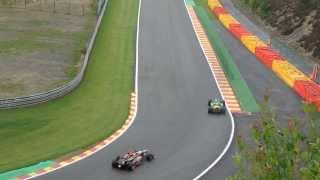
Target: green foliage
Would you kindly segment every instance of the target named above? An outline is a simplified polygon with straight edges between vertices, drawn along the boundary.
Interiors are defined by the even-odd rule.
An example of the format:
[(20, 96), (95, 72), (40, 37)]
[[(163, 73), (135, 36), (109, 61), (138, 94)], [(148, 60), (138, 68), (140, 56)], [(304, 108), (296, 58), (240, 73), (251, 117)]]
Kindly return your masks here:
[(289, 118), (285, 127), (280, 126), (278, 122), (275, 114), (267, 105), (268, 98), (265, 98), (265, 102), (261, 106), (261, 113), (257, 121), (251, 127), (252, 131), (249, 140), (245, 140), (241, 137), (237, 137), (237, 143), (239, 148), (239, 152), (234, 157), (235, 164), (239, 167), (239, 171), (233, 176), (228, 179), (235, 180), (260, 179), (264, 180), (273, 179), (288, 179), (292, 180), (299, 179), (320, 179), (320, 131), (319, 114), (317, 113), (312, 105), (307, 105), (303, 108), (307, 116), (306, 119)]
[(307, 6), (308, 7), (320, 7), (320, 1), (318, 0), (300, 0), (300, 4), (303, 5)]
[(267, 0), (241, 0), (242, 3), (250, 7), (251, 10), (259, 14), (261, 17), (266, 18), (270, 16), (270, 5)]

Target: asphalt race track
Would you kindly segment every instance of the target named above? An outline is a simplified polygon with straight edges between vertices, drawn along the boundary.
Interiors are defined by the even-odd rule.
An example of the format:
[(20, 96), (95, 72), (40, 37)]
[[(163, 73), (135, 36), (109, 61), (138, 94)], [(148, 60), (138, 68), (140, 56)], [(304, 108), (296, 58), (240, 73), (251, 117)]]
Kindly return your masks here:
[[(88, 158), (66, 167), (35, 179), (56, 180), (73, 179), (82, 180), (119, 180), (124, 179), (143, 180), (160, 180), (191, 179), (196, 176), (218, 157), (225, 147), (229, 138), (231, 130), (230, 116), (224, 115), (213, 116), (207, 114), (207, 100), (211, 97), (220, 96), (216, 85), (213, 79), (208, 65), (197, 40), (184, 5), (183, 0), (142, 0), (140, 22), (139, 55), (138, 113), (134, 123), (125, 134), (109, 146)], [(156, 159), (150, 163), (146, 163), (132, 172), (117, 171), (111, 168), (111, 162), (118, 154), (133, 148), (149, 148), (155, 153)]]

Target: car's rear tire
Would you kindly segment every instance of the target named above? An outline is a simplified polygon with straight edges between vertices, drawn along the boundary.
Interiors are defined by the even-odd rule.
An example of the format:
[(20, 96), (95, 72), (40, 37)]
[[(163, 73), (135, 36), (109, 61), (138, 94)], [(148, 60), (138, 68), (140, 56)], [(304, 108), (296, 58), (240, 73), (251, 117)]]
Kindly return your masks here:
[(152, 154), (147, 154), (146, 156), (146, 160), (149, 162), (153, 160), (154, 159), (154, 155)]
[(114, 168), (118, 168), (117, 162), (113, 161), (112, 164), (113, 169)]

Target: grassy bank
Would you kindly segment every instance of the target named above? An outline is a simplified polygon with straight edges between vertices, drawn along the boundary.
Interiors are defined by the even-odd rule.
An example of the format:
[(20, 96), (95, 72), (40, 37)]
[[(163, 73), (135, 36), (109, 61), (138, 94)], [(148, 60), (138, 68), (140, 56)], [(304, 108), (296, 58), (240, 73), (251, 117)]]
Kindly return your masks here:
[(135, 46), (135, 35), (138, 4), (138, 0), (109, 0), (109, 4), (101, 25), (84, 80), (77, 89), (70, 94), (62, 98), (38, 106), (13, 110), (0, 110), (0, 172), (29, 165), (43, 160), (54, 159), (65, 154), (88, 146), (100, 140), (109, 135), (121, 126), (128, 114), (130, 93), (133, 91), (133, 74)]

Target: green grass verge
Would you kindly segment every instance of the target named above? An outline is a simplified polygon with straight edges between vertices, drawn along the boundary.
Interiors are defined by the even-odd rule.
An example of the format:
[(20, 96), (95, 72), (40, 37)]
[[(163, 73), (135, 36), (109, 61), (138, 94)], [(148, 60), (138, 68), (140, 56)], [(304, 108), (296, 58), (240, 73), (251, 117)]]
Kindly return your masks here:
[(111, 134), (122, 125), (128, 114), (130, 94), (133, 90), (133, 73), (135, 49), (135, 38), (138, 4), (138, 0), (109, 0), (107, 10), (101, 25), (84, 80), (77, 89), (68, 95), (48, 103), (43, 104), (33, 107), (10, 110), (0, 110), (0, 170), (1, 172), (26, 166), (42, 161), (56, 158), (60, 156), (88, 146), (98, 141)]
[(215, 50), (216, 53), (219, 58), (220, 63), (229, 81), (231, 86), (233, 89), (242, 109), (247, 112), (259, 112), (259, 107), (256, 101), (242, 76), (237, 67), (232, 56), (230, 54), (226, 46), (223, 42), (219, 36), (219, 34), (215, 31), (213, 27), (217, 25), (213, 21), (212, 16), (207, 6), (207, 0), (199, 0), (195, 1), (196, 5), (194, 8), (198, 17), (199, 17), (200, 21), (204, 28), (211, 44)]
[(50, 166), (54, 164), (54, 162), (52, 161), (47, 161), (43, 162), (36, 164), (32, 166), (27, 167), (15, 170), (10, 171), (5, 173), (0, 174), (0, 180), (10, 180), (14, 179), (18, 176), (20, 176), (28, 174), (36, 171)]

